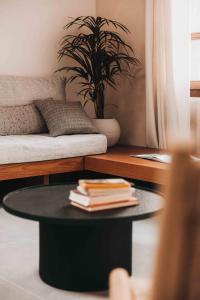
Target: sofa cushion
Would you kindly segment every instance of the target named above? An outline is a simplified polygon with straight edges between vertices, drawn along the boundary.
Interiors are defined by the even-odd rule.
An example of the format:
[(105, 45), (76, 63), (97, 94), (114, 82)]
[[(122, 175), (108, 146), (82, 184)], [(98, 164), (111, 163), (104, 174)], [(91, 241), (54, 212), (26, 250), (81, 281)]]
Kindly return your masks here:
[(34, 104), (27, 104), (29, 105), (13, 106), (9, 106), (1, 107), (0, 105), (0, 135), (16, 135), (25, 134), (42, 133), (47, 132), (47, 128), (43, 118), (40, 113), (37, 109)]
[(27, 135), (21, 136), (17, 135), (13, 136), (0, 136), (0, 164), (18, 163), (27, 162), (31, 162), (49, 160), (59, 159), (71, 157), (75, 157), (96, 154), (105, 153), (107, 148), (107, 140), (105, 136), (101, 134), (79, 135), (70, 135), (55, 137), (51, 137), (47, 134), (43, 134), (39, 135)]
[(71, 102), (63, 103), (60, 101), (56, 101), (47, 99), (45, 100), (38, 100), (34, 101), (34, 102), (41, 113), (46, 123), (49, 130), (50, 135), (55, 137), (56, 136), (70, 134), (85, 134), (98, 133), (98, 131), (90, 119), (85, 112), (80, 102)]
[(0, 75), (0, 106), (6, 106), (23, 105), (27, 104), (32, 103), (32, 101), (36, 99), (40, 99), (51, 98), (65, 101), (66, 97), (65, 96), (65, 80), (61, 78), (56, 76), (40, 77), (32, 77), (12, 76), (8, 76)]

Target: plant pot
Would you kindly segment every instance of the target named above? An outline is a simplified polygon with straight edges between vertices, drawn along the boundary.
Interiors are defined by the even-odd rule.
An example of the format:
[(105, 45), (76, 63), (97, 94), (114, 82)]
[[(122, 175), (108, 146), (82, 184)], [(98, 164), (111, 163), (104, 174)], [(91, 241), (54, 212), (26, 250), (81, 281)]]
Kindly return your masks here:
[(108, 147), (114, 146), (119, 140), (120, 136), (120, 132), (121, 132), (119, 124), (117, 120), (113, 118), (114, 119), (93, 119), (93, 122), (95, 126), (99, 131), (100, 133), (105, 135), (107, 137)]

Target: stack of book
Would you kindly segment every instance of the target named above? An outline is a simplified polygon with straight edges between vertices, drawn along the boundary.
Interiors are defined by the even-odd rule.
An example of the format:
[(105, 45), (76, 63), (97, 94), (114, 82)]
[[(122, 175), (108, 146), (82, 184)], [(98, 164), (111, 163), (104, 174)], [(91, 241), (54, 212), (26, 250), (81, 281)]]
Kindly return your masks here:
[(138, 204), (138, 200), (133, 196), (134, 190), (129, 182), (123, 179), (101, 179), (97, 180), (79, 180), (79, 184), (76, 189), (71, 191), (69, 197), (72, 205), (87, 211), (97, 211), (115, 208), (124, 207), (130, 206)]

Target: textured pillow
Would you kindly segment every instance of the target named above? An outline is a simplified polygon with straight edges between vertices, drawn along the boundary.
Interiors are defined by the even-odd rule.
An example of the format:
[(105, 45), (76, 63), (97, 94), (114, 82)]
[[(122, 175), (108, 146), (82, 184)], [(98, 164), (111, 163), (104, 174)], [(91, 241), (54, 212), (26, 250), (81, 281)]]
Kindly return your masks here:
[(85, 112), (80, 102), (71, 102), (63, 103), (59, 101), (50, 100), (39, 100), (33, 101), (41, 113), (44, 119), (45, 120), (51, 136), (57, 136), (69, 134), (81, 134), (98, 133), (96, 128)]
[(0, 107), (0, 135), (20, 135), (33, 134), (47, 132), (46, 124), (45, 123), (40, 113), (37, 109), (34, 104), (27, 104), (29, 105), (11, 106), (5, 106)]

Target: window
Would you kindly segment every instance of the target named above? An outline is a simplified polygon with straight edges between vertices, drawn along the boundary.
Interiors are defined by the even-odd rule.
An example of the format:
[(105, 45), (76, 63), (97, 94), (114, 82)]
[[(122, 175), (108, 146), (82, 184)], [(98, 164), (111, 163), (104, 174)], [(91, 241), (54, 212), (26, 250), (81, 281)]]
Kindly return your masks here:
[(190, 93), (192, 97), (200, 97), (200, 1), (198, 0), (192, 0), (191, 3), (191, 86)]

